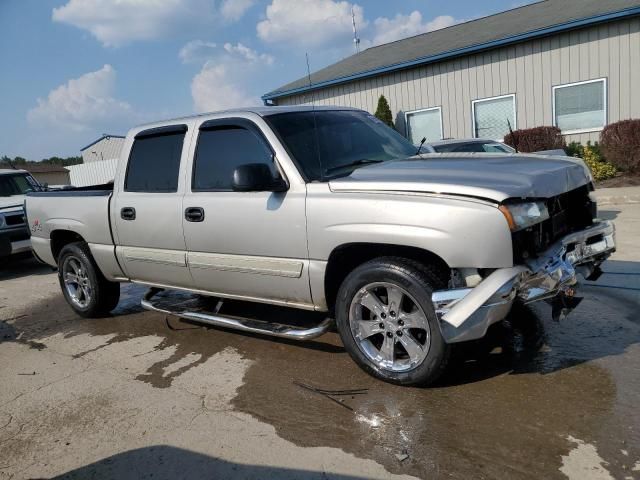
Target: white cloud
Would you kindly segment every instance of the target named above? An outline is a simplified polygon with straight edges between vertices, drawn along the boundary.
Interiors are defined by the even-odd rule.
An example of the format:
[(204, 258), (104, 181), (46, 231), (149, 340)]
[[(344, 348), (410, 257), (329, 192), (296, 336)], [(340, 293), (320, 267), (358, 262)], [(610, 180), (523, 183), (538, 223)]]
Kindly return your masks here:
[[(260, 98), (247, 93), (246, 86), (250, 79), (255, 78), (257, 70), (273, 64), (274, 60), (272, 56), (264, 53), (260, 53), (241, 43), (234, 44), (225, 43), (222, 49), (208, 48), (206, 52), (208, 56), (201, 69), (193, 78), (191, 84), (191, 90), (195, 112), (202, 112), (213, 111), (261, 104)], [(187, 44), (184, 49), (191, 44), (201, 47), (205, 42), (198, 41)]]
[(263, 41), (273, 43), (285, 43), (296, 46), (320, 46), (350, 41), (352, 34), (352, 7), (358, 28), (365, 28), (366, 24), (362, 7), (345, 1), (323, 0), (273, 0), (266, 10), (266, 19), (257, 24), (257, 34)]
[(105, 65), (99, 70), (87, 73), (52, 90), (45, 99), (37, 99), (37, 106), (31, 109), (27, 115), (28, 121), (33, 125), (41, 125), (68, 128), (78, 131), (119, 121), (129, 124), (134, 113), (130, 105), (113, 97), (113, 93), (115, 88), (116, 72), (111, 65)]
[(189, 42), (183, 46), (179, 52), (179, 57), (183, 63), (191, 63), (206, 62), (214, 53), (217, 46), (216, 43), (199, 40), (195, 40)]
[(240, 43), (233, 45), (230, 43), (225, 43), (224, 48), (228, 53), (234, 55), (238, 55), (243, 58), (249, 62), (263, 62), (268, 65), (273, 64), (274, 60), (273, 56), (264, 53), (260, 54), (256, 51)]
[(431, 31), (447, 27), (459, 22), (451, 16), (439, 16), (430, 21), (423, 23), (422, 14), (418, 11), (414, 11), (408, 15), (398, 14), (393, 18), (380, 17), (374, 20), (374, 25), (375, 33), (371, 44), (376, 45), (390, 42)]
[(215, 9), (213, 0), (70, 0), (65, 5), (53, 9), (52, 17), (54, 21), (69, 24), (88, 31), (105, 46), (120, 46), (134, 41), (158, 39), (181, 32), (193, 32), (194, 28), (210, 27), (220, 15)]
[(194, 105), (195, 112), (205, 112), (245, 106), (258, 105), (262, 102), (256, 97), (253, 97), (247, 94), (239, 84), (237, 80), (237, 74), (230, 71), (226, 65), (213, 62), (209, 62), (204, 65), (202, 69), (192, 80), (191, 89)]
[(220, 11), (223, 17), (227, 20), (234, 21), (238, 20), (245, 14), (247, 10), (255, 4), (255, 0), (224, 0), (221, 5)]

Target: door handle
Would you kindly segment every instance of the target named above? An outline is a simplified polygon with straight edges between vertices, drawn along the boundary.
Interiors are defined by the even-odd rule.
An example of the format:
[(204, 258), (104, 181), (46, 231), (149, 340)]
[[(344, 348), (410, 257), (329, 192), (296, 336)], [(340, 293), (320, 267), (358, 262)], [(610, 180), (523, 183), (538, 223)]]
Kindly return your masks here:
[(125, 220), (135, 220), (136, 218), (136, 212), (135, 208), (131, 207), (123, 207), (121, 210), (120, 214), (122, 219)]
[(185, 209), (185, 219), (190, 222), (202, 222), (205, 217), (205, 213), (203, 208), (199, 207), (189, 207)]

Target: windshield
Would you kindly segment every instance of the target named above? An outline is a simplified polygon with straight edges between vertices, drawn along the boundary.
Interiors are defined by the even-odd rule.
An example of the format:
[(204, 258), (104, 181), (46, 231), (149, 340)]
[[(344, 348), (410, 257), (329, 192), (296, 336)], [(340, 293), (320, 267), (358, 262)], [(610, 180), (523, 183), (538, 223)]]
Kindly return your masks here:
[(7, 175), (0, 175), (0, 197), (8, 197), (16, 195), (23, 195), (29, 192), (39, 190), (39, 185), (29, 174), (11, 174)]
[(308, 181), (322, 181), (349, 174), (356, 168), (369, 164), (400, 158), (404, 158), (415, 155), (417, 149), (409, 141), (375, 117), (365, 112), (340, 110), (321, 110), (317, 111), (295, 112), (270, 115), (266, 118), (285, 146)]
[(515, 150), (510, 146), (497, 142), (460, 142), (458, 143), (449, 143), (433, 146), (434, 150), (439, 153), (467, 152), (506, 153), (515, 153)]

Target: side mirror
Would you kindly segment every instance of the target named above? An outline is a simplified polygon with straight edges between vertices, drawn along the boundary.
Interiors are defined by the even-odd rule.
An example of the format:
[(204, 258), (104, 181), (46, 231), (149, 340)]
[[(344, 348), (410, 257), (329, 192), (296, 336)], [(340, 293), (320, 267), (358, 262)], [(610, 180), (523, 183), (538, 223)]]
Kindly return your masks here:
[(241, 192), (258, 191), (263, 191), (282, 192), (288, 190), (288, 186), (284, 180), (280, 177), (274, 178), (269, 167), (265, 164), (261, 163), (253, 163), (239, 166), (233, 171), (233, 190)]

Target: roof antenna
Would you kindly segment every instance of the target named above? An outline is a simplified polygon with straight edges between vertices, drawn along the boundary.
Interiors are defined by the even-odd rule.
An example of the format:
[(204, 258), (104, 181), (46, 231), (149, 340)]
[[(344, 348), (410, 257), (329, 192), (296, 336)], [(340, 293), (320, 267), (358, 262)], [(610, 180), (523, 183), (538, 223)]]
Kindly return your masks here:
[(354, 8), (352, 5), (351, 11), (352, 19), (353, 33), (354, 37), (353, 40), (356, 52), (356, 54), (360, 53), (360, 39), (358, 36), (357, 32), (355, 16)]
[(311, 100), (312, 106), (316, 106), (314, 104), (314, 97), (312, 87), (311, 75), (310, 68), (309, 57), (308, 53), (305, 53), (307, 70), (308, 78), (308, 86), (311, 93)]

